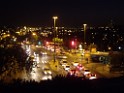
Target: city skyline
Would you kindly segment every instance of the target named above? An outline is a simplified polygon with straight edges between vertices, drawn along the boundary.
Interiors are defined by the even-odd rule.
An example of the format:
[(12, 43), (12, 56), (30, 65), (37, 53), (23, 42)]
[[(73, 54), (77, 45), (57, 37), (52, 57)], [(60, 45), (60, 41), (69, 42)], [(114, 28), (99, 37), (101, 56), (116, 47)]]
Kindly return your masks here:
[(112, 19), (116, 24), (123, 25), (124, 25), (123, 20), (124, 22), (123, 14), (124, 16), (124, 13), (121, 11), (124, 9), (122, 0), (92, 0), (94, 1), (86, 0), (79, 0), (75, 1), (67, 0), (58, 0), (60, 1), (54, 0), (44, 0), (46, 1), (37, 0), (27, 1), (29, 0), (24, 1), (24, 0), (19, 1), (11, 0), (12, 1), (6, 0), (1, 0), (0, 10), (1, 12), (0, 21), (0, 25), (20, 25), (39, 26), (51, 26), (53, 25), (53, 21), (52, 17), (55, 15), (58, 16), (57, 25), (62, 26), (83, 26), (84, 22), (85, 23), (89, 25), (96, 26), (104, 25), (102, 26), (108, 25), (111, 21)]

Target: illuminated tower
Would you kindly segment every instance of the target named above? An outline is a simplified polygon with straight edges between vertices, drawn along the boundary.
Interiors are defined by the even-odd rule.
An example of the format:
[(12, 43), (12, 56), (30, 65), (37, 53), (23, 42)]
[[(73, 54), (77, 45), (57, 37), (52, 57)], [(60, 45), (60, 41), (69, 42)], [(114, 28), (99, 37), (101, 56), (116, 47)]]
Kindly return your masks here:
[(86, 36), (86, 34), (87, 24), (83, 24), (84, 30), (84, 46), (85, 48), (86, 40), (85, 42)]

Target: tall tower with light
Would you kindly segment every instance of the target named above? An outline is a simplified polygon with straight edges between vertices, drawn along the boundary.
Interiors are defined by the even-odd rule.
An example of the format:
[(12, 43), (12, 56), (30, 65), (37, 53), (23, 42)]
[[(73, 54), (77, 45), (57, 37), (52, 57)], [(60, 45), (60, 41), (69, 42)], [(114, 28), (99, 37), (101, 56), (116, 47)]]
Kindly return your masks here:
[(83, 24), (84, 32), (84, 41), (83, 39), (84, 43), (84, 47), (85, 49), (86, 39), (86, 34), (87, 24)]
[(56, 20), (59, 18), (57, 16), (53, 16), (54, 24), (54, 62), (56, 62), (55, 55), (56, 57), (56, 48), (55, 44), (56, 32)]

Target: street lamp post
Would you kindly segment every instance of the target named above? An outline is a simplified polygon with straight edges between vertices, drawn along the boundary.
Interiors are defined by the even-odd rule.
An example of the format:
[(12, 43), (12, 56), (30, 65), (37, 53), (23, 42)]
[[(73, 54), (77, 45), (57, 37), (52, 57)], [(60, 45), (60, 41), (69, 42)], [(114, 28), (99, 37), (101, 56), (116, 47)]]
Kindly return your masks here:
[(84, 30), (84, 48), (85, 50), (85, 46), (86, 40), (85, 42), (86, 37), (85, 33), (86, 35), (86, 28), (87, 24), (83, 24)]
[(56, 60), (55, 58), (56, 54), (56, 48), (55, 43), (56, 31), (56, 20), (59, 18), (57, 16), (53, 16), (54, 24), (54, 40), (53, 38), (54, 42), (54, 63)]

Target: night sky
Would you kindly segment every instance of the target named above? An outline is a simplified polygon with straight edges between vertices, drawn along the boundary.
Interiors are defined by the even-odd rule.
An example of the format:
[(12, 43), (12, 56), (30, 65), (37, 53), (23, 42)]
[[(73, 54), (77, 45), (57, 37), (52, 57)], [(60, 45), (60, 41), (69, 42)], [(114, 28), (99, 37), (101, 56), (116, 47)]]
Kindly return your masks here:
[(52, 16), (56, 15), (60, 18), (57, 21), (57, 25), (60, 26), (82, 26), (82, 24), (86, 23), (90, 25), (91, 26), (104, 26), (109, 24), (111, 19), (112, 20), (117, 24), (122, 25), (124, 25), (124, 1), (122, 0), (0, 0), (0, 25), (14, 25), (21, 26), (25, 25), (30, 26), (51, 26), (53, 25), (53, 21)]

